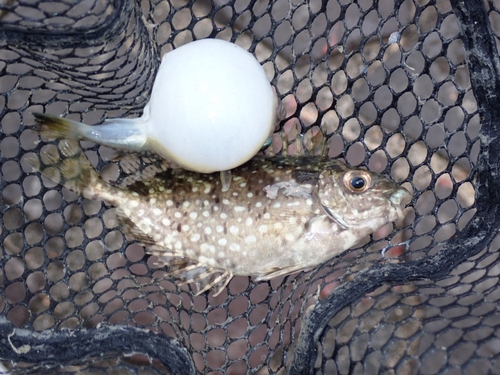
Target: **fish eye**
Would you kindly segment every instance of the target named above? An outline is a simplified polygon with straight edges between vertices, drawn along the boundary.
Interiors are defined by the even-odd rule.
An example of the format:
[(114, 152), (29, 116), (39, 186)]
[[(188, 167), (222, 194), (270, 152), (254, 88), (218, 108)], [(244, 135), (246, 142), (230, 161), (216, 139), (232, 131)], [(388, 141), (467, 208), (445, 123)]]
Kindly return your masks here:
[(361, 190), (365, 187), (366, 183), (366, 181), (361, 177), (353, 177), (350, 182), (351, 187), (355, 190)]
[(346, 188), (353, 192), (358, 193), (366, 191), (370, 187), (371, 179), (369, 173), (364, 171), (353, 171), (346, 174), (344, 178), (344, 184)]

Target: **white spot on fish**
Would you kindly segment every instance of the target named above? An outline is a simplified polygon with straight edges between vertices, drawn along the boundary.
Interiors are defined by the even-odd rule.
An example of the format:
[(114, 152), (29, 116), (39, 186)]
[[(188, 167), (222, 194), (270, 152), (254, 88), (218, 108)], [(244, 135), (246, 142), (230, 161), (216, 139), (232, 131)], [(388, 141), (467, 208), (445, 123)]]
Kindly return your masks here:
[(227, 242), (226, 238), (222, 238), (218, 240), (218, 244), (222, 246), (224, 246), (228, 243)]
[(281, 206), (281, 204), (280, 203), (276, 203), (272, 206), (275, 208), (280, 208)]
[(173, 206), (173, 201), (171, 200), (167, 200), (166, 204), (167, 202), (167, 206), (170, 206), (168, 207)]
[(203, 211), (202, 215), (205, 217), (209, 217), (210, 216), (209, 211)]
[(181, 230), (187, 232), (185, 231), (189, 231), (190, 227), (189, 225), (182, 225)]
[(233, 251), (239, 251), (240, 249), (240, 245), (236, 244), (237, 243), (232, 243), (229, 247), (230, 250)]
[(199, 187), (192, 187), (192, 192), (196, 193), (199, 189), (197, 188)]
[(171, 222), (169, 219), (165, 218), (164, 217), (161, 221), (161, 222), (164, 226), (168, 226), (172, 223)]
[(177, 218), (182, 218), (182, 213), (180, 212), (175, 212), (174, 216)]
[(251, 226), (253, 223), (253, 222), (252, 218), (248, 217), (245, 222), (247, 226)]
[(283, 229), (283, 224), (281, 222), (277, 222), (273, 224), (274, 229), (279, 230)]
[(133, 200), (134, 201), (130, 201), (130, 206), (133, 207), (137, 207), (139, 205), (139, 201)]
[(179, 241), (178, 240), (175, 244), (174, 248), (177, 250), (181, 250), (182, 248), (182, 243)]
[(258, 202), (254, 205), (258, 208), (262, 207), (262, 202)]
[(190, 206), (190, 202), (189, 201), (185, 201), (184, 203), (183, 201), (183, 207), (187, 207), (186, 208)]
[(196, 242), (199, 241), (200, 237), (201, 237), (200, 235), (196, 233), (197, 234), (193, 234), (190, 238), (190, 239), (192, 242)]
[(243, 206), (235, 206), (234, 209), (235, 212), (243, 212), (247, 209)]
[(211, 189), (211, 185), (209, 184), (205, 184), (205, 186), (204, 193), (207, 194), (209, 193)]
[(228, 199), (223, 199), (222, 202), (224, 205), (229, 205), (230, 203)]
[(244, 182), (238, 185), (241, 187), (245, 187), (247, 185), (246, 182)]
[(219, 225), (217, 226), (216, 227), (216, 231), (219, 233), (223, 232), (223, 226)]
[(191, 212), (189, 215), (192, 220), (193, 218), (193, 220), (197, 218), (198, 217), (198, 213), (196, 212)]
[(240, 229), (236, 226), (231, 226), (229, 229), (229, 231), (230, 233), (235, 235), (238, 234), (239, 230)]
[(248, 194), (247, 192), (247, 197), (250, 198), (254, 197), (253, 196), (253, 193), (249, 192)]
[(264, 219), (270, 219), (271, 216), (270, 213), (265, 213), (263, 216)]
[(225, 258), (225, 253), (221, 251), (221, 252), (218, 253), (218, 257), (221, 258)]
[(212, 233), (212, 229), (209, 227), (205, 227), (204, 232), (204, 233), (208, 235)]
[(153, 210), (153, 214), (157, 216), (158, 216), (162, 215), (163, 211), (157, 208), (154, 208)]
[[(215, 248), (214, 246), (207, 243), (202, 243), (200, 246), (200, 250), (203, 252), (208, 252), (213, 253), (215, 252)], [(200, 256), (200, 262), (201, 260), (202, 256), (201, 258)], [(204, 258), (207, 259), (209, 258)]]
[(228, 216), (226, 215), (228, 214), (222, 213), (220, 214), (220, 218), (224, 220), (227, 219)]
[(260, 225), (258, 229), (260, 233), (267, 233), (268, 229), (268, 226), (266, 225)]
[(312, 206), (313, 202), (311, 199), (307, 199), (306, 202), (306, 203), (308, 206)]
[(245, 242), (248, 243), (255, 243), (257, 240), (256, 236), (252, 235), (245, 237)]
[(156, 204), (157, 200), (156, 198), (151, 198), (149, 201), (150, 204)]

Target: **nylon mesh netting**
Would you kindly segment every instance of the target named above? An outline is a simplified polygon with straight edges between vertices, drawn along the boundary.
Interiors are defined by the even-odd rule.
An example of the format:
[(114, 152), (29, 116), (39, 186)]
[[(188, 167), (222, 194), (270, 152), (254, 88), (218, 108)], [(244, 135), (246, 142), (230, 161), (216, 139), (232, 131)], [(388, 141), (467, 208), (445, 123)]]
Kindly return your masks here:
[[(500, 3), (496, 1), (462, 0), (258, 1), (162, 1), (90, 0), (74, 1), (0, 0), (0, 215), (0, 361), (10, 374), (358, 374), (362, 373), (435, 374), (500, 374), (499, 352), (500, 242), (498, 235), (500, 181), (498, 174), (500, 99), (498, 44), (500, 36)], [(330, 156), (346, 159), (347, 163), (389, 175), (415, 194), (402, 224), (386, 226), (354, 248), (311, 271), (258, 283), (247, 277), (236, 277), (217, 298), (211, 292), (195, 297), (190, 285), (179, 287), (140, 245), (121, 234), (112, 207), (81, 198), (35, 173), (25, 160), (45, 145), (32, 130), (34, 111), (60, 115), (95, 125), (107, 118), (139, 116), (147, 101), (161, 56), (192, 40), (213, 37), (232, 41), (253, 53), (262, 64), (286, 111), (271, 148), (278, 153), (285, 147), (294, 154), (294, 137), (325, 134)], [(113, 151), (84, 141), (82, 145), (101, 173), (118, 182), (151, 171), (148, 160), (141, 158), (132, 172), (112, 159)], [(287, 135), (291, 145), (283, 145), (281, 133)]]

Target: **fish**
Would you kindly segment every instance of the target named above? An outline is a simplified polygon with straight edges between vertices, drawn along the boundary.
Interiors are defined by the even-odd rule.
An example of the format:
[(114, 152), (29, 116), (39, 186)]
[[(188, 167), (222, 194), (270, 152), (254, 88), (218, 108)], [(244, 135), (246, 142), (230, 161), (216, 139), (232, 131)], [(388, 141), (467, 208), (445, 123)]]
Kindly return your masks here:
[(404, 216), (404, 208), (412, 199), (412, 194), (385, 176), (359, 168), (353, 168), (339, 160), (312, 156), (306, 157), (256, 156), (244, 164), (231, 170), (232, 182), (228, 190), (224, 191), (218, 173), (203, 174), (182, 169), (168, 169), (148, 179), (136, 181), (124, 188), (105, 181), (93, 167), (77, 140), (60, 139), (57, 144), (44, 144), (38, 157), (29, 158), (29, 164), (47, 178), (85, 198), (100, 201), (115, 208), (117, 220), (124, 233), (144, 245), (148, 253), (158, 257), (157, 263), (167, 266), (168, 275), (179, 279), (179, 284), (194, 283), (197, 295), (213, 289), (215, 295), (220, 294), (235, 275), (251, 276), (260, 281), (312, 269), (351, 248), (361, 239), (388, 223), (401, 220)]

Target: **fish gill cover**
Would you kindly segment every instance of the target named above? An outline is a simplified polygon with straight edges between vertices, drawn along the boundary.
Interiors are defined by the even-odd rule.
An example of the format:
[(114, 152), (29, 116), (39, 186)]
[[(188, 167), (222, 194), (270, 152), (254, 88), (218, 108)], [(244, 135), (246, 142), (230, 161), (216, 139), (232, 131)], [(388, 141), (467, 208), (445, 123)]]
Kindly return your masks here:
[[(418, 373), (437, 374), (458, 371), (477, 374), (497, 373), (500, 345), (496, 334), (500, 323), (497, 306), (500, 295), (497, 227), (499, 218), (498, 134), (500, 9), (494, 1), (287, 1), (95, 1), (61, 2), (1, 0), (0, 5), (0, 215), (0, 359), (11, 374), (100, 373), (141, 374), (251, 374)], [(264, 281), (237, 275), (217, 297), (213, 291), (196, 296), (191, 284), (180, 286), (144, 247), (120, 231), (113, 208), (102, 203), (84, 199), (34, 172), (28, 163), (45, 145), (32, 130), (35, 122), (32, 112), (50, 113), (95, 125), (107, 118), (138, 117), (147, 102), (161, 55), (192, 40), (213, 37), (232, 41), (255, 54), (284, 105), (285, 115), (267, 152), (296, 154), (298, 137), (311, 155), (321, 153), (319, 145), (327, 144), (329, 156), (387, 175), (414, 194), (402, 222), (385, 226), (357, 246), (310, 271)], [(127, 186), (163, 171), (151, 157), (128, 155), (115, 162), (111, 150), (83, 141), (82, 146), (100, 174), (117, 185)]]

